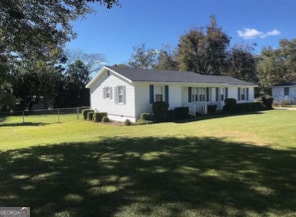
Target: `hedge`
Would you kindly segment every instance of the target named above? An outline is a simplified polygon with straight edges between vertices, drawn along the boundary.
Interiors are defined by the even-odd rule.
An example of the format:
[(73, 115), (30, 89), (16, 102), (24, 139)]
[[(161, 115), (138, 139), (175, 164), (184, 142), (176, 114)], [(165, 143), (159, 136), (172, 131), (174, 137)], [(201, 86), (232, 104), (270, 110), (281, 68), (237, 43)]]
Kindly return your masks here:
[(94, 112), (94, 110), (90, 109), (83, 109), (81, 112), (83, 116), (84, 120), (87, 120), (87, 113), (90, 112)]
[(95, 111), (93, 120), (96, 122), (101, 122), (103, 118), (103, 117), (108, 116), (107, 113), (108, 112), (96, 112)]

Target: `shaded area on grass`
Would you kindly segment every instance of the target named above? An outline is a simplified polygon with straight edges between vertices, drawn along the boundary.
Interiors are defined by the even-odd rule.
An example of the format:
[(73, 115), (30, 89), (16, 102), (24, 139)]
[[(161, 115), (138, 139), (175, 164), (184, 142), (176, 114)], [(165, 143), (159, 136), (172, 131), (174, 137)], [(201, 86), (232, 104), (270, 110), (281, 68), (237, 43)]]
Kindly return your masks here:
[(8, 151), (0, 153), (0, 206), (31, 206), (31, 216), (128, 216), (262, 216), (271, 214), (282, 216), (296, 214), (296, 175), (295, 170), (296, 150), (292, 149), (284, 151), (238, 143), (233, 143), (213, 138), (157, 138), (149, 137), (145, 138), (116, 138), (90, 143), (74, 143), (37, 147)]
[(35, 122), (25, 122), (23, 123), (0, 123), (0, 127), (9, 127), (24, 126), (43, 126), (48, 124), (50, 123)]

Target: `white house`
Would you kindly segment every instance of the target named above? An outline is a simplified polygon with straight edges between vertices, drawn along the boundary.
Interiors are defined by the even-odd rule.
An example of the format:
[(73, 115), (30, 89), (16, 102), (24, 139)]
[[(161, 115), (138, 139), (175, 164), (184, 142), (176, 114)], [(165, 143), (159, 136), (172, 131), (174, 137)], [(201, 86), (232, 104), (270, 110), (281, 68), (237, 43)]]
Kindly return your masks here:
[(156, 101), (166, 101), (169, 105), (169, 109), (173, 109), (176, 107), (189, 107), (190, 114), (194, 115), (197, 113), (207, 113), (207, 104), (216, 104), (218, 109), (222, 109), (224, 103), (224, 99), (229, 98), (235, 98), (238, 103), (249, 102), (254, 102), (254, 89), (257, 85), (240, 80), (227, 76), (202, 75), (192, 72), (165, 71), (105, 66), (98, 73), (87, 85), (86, 87), (90, 89), (90, 96), (91, 108), (100, 112), (107, 112), (109, 118), (113, 120), (124, 121), (128, 119), (134, 122), (138, 119), (141, 113), (146, 112), (152, 112), (152, 104)]
[(294, 104), (296, 103), (296, 82), (290, 82), (286, 83), (283, 83), (272, 86), (272, 97), (274, 98), (274, 102), (277, 103), (283, 102), (283, 101)]

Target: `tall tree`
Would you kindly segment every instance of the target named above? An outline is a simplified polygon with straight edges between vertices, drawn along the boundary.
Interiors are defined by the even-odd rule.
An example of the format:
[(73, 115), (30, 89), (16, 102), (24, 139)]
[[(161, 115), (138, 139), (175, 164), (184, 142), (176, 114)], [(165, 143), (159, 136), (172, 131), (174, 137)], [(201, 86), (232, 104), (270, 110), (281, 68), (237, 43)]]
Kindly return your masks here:
[(257, 71), (261, 88), (264, 90), (269, 91), (272, 85), (284, 82), (290, 82), (296, 80), (296, 39), (288, 40), (284, 39), (279, 42), (279, 48), (274, 49), (270, 47), (264, 48), (262, 49), (258, 65), (257, 66)]
[(65, 50), (65, 54), (67, 59), (67, 65), (73, 64), (77, 61), (81, 61), (87, 69), (89, 73), (91, 73), (98, 70), (100, 68), (106, 63), (106, 59), (104, 55), (100, 53), (86, 53), (80, 50), (67, 50), (69, 49)]
[(170, 47), (167, 45), (159, 51), (159, 53), (157, 57), (157, 63), (154, 68), (161, 70), (167, 70), (178, 71), (179, 64), (178, 64), (176, 52), (175, 51), (171, 51)]
[(217, 26), (216, 20), (215, 16), (211, 16), (211, 21), (208, 26), (190, 30), (187, 34), (181, 36), (179, 40), (178, 58), (179, 62), (179, 69), (183, 71), (192, 71), (203, 74), (220, 74), (221, 68), (224, 66), (226, 57), (226, 50), (229, 44), (230, 40), (228, 36), (223, 32), (221, 28)]
[(147, 49), (145, 44), (144, 43), (139, 46), (137, 46), (133, 47), (133, 52), (130, 60), (128, 64), (129, 66), (133, 68), (137, 68), (150, 69), (155, 67), (157, 60), (157, 55), (158, 51), (155, 49)]
[(74, 63), (69, 65), (66, 71), (65, 76), (64, 97), (64, 101), (65, 105), (63, 105), (69, 107), (84, 106), (88, 106), (89, 104), (89, 90), (85, 88), (86, 84), (90, 81), (88, 68), (82, 61), (78, 60)]
[(224, 74), (232, 76), (232, 77), (247, 81), (256, 83), (258, 82), (258, 78), (256, 72), (256, 64), (255, 57), (252, 52), (252, 47), (244, 45), (237, 45), (233, 47), (232, 47), (228, 53), (227, 56), (227, 63), (223, 73)]
[(28, 55), (32, 52), (37, 52), (41, 50), (38, 48), (44, 48), (50, 45), (60, 46), (75, 36), (75, 33), (72, 31), (71, 22), (79, 17), (91, 12), (90, 8), (87, 4), (87, 2), (99, 2), (106, 5), (109, 9), (114, 4), (118, 3), (118, 0), (64, 0), (58, 1), (44, 0), (40, 1), (24, 0), (21, 1), (17, 0), (0, 0), (0, 38), (1, 44), (5, 45), (5, 51), (12, 51), (24, 55)]

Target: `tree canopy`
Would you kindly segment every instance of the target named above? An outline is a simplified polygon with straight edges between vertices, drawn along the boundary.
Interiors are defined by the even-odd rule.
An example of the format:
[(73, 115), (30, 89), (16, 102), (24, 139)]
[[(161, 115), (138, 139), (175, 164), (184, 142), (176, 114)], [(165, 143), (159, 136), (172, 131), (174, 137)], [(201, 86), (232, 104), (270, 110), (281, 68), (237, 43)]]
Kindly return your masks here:
[(223, 32), (221, 28), (217, 26), (217, 24), (215, 16), (211, 16), (211, 21), (208, 26), (190, 30), (187, 34), (181, 36), (179, 40), (178, 56), (179, 64), (179, 69), (182, 71), (192, 71), (203, 74), (220, 74), (221, 68), (224, 65), (226, 57), (226, 50), (229, 44), (230, 40), (228, 36)]

